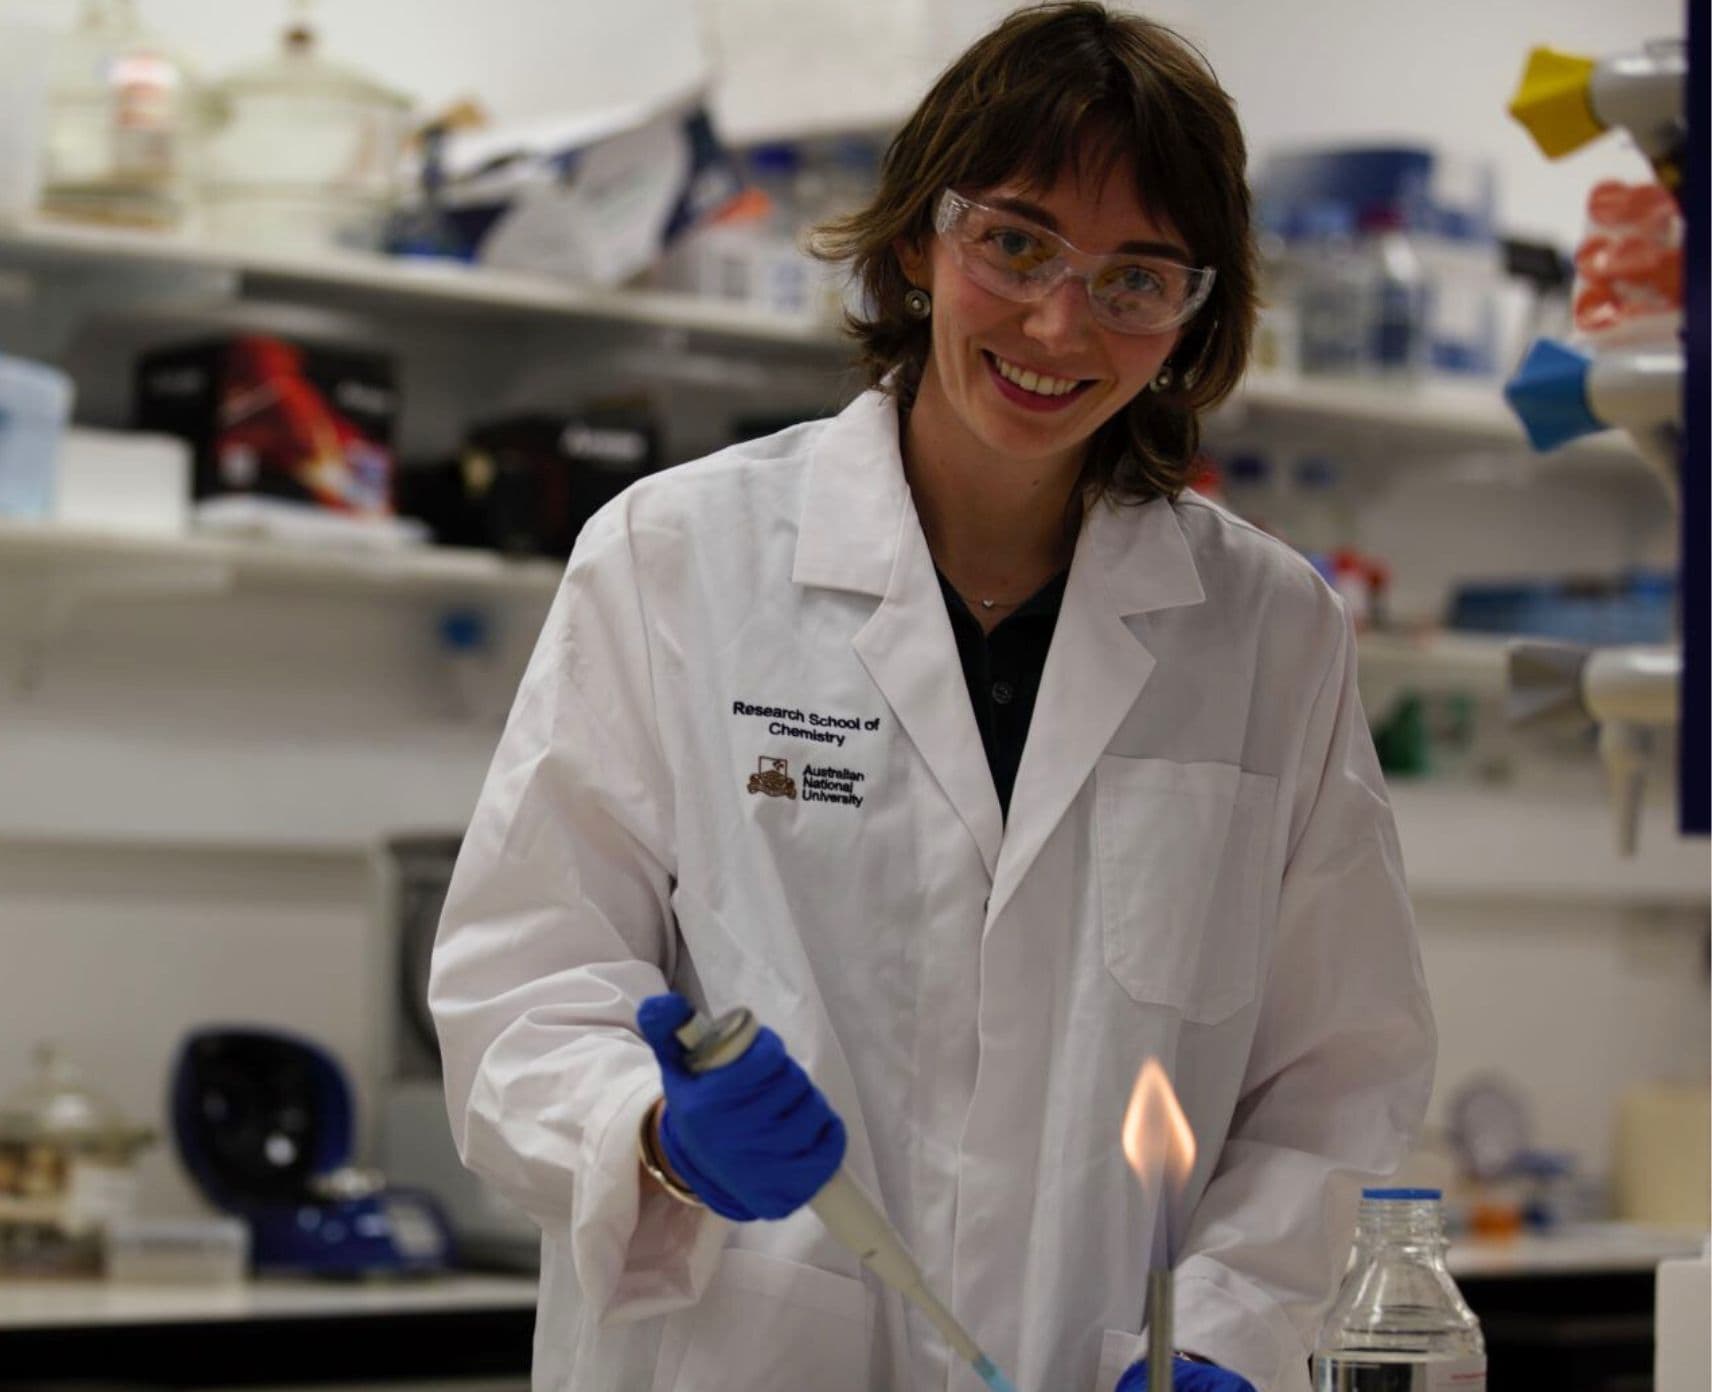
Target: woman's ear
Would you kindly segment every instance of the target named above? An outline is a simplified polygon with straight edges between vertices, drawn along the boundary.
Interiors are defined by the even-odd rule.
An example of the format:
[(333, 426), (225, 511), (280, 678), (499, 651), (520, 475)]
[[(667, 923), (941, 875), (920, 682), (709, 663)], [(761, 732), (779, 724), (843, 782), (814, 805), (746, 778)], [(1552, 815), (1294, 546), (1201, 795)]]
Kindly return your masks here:
[(906, 277), (911, 284), (931, 292), (931, 268), (929, 259), (921, 245), (907, 238), (901, 237), (893, 241), (892, 248)]

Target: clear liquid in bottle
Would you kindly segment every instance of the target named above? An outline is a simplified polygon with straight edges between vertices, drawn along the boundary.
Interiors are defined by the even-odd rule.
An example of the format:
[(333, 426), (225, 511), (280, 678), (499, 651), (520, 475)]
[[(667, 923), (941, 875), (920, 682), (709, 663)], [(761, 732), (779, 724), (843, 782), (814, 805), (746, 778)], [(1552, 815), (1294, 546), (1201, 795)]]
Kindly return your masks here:
[(1484, 1392), (1486, 1380), (1485, 1348), (1477, 1319), (1463, 1299), (1443, 1262), (1446, 1248), (1438, 1190), (1371, 1189), (1364, 1190), (1352, 1263), (1325, 1322), (1313, 1359), (1314, 1392)]

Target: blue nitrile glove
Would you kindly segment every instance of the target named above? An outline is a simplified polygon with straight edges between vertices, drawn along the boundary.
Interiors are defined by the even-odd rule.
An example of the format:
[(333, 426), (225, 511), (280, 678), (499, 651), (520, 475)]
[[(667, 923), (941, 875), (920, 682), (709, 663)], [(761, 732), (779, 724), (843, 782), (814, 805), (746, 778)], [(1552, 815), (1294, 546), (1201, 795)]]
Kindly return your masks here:
[[(1173, 1392), (1257, 1392), (1253, 1385), (1239, 1375), (1214, 1365), (1177, 1357), (1173, 1361)], [(1146, 1359), (1131, 1364), (1115, 1387), (1115, 1392), (1148, 1392), (1149, 1378)]]
[(749, 1049), (736, 1061), (696, 1076), (684, 1066), (684, 1050), (674, 1034), (695, 1013), (687, 1000), (674, 993), (644, 999), (638, 1010), (638, 1026), (656, 1054), (664, 1084), (665, 1106), (659, 1125), (662, 1152), (676, 1174), (715, 1212), (737, 1221), (784, 1218), (810, 1200), (839, 1169), (847, 1146), (843, 1123), (773, 1031), (761, 1027)]

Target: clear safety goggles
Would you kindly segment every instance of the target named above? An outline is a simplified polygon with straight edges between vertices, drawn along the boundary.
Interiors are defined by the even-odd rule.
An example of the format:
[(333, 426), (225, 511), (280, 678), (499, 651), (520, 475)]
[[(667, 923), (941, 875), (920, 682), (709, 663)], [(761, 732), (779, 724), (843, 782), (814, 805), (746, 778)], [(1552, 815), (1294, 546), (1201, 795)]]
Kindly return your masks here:
[(1084, 281), (1094, 319), (1103, 326), (1125, 334), (1156, 334), (1185, 324), (1208, 299), (1216, 273), (1214, 268), (1188, 266), (1156, 256), (1122, 253), (1098, 255), (1081, 251), (1060, 236), (1013, 212), (991, 208), (945, 189), (935, 205), (934, 227), (959, 267), (978, 285), (1009, 300), (1026, 302), (1042, 299), (1069, 277)]

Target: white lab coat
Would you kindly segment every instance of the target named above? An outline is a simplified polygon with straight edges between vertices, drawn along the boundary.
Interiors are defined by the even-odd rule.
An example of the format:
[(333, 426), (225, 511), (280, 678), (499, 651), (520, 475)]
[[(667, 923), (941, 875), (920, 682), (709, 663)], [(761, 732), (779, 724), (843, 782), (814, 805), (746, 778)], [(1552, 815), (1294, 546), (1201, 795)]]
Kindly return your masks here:
[[(1177, 1340), (1272, 1392), (1302, 1392), (1317, 1319), (1344, 1265), (1358, 1185), (1393, 1168), (1419, 1123), (1429, 1092), (1435, 1043), (1389, 806), (1356, 693), (1354, 640), (1338, 599), (1293, 551), (1198, 497), (1090, 510), (1079, 539), (1006, 821), (1002, 819), (932, 564), (902, 472), (893, 404), (869, 392), (842, 413), (641, 481), (583, 531), (519, 693), (453, 877), (430, 977), (452, 1127), (464, 1160), (544, 1229), (534, 1382), (537, 1392), (977, 1390), (978, 1381), (803, 1210), (784, 1222), (735, 1225), (639, 1188), (634, 1138), (659, 1085), (654, 1059), (633, 1029), (637, 1002), (672, 985), (715, 1012), (745, 1003), (778, 1032), (848, 1124), (848, 1164), (889, 1213), (939, 1294), (1022, 1392), (1107, 1388), (1140, 1352), (1146, 1269), (1169, 1253), (1177, 1266)], [(1120, 1123), (1139, 1064), (1154, 1055), (1166, 1066), (1201, 1148), (1189, 1184), (1173, 1203), (1147, 1199), (1120, 1154)]]

